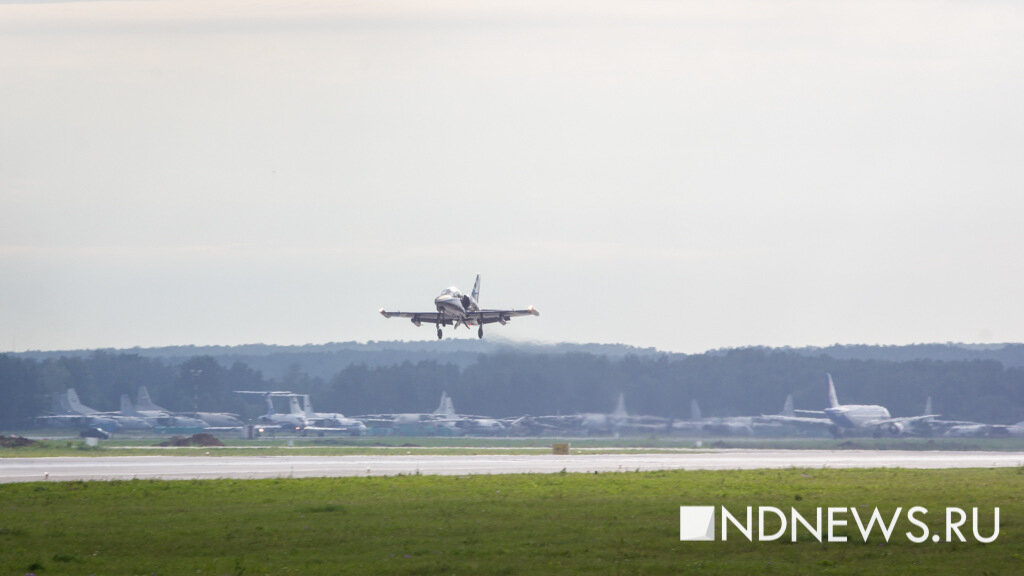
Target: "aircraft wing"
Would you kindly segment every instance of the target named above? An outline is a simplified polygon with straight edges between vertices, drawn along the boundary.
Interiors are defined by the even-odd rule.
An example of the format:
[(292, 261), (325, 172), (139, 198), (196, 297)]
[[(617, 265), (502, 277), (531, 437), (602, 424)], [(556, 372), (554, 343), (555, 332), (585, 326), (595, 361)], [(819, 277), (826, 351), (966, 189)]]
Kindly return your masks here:
[(530, 315), (535, 316), (539, 316), (539, 311), (532, 307), (522, 310), (481, 310), (467, 313), (467, 317), (473, 319), (478, 324), (487, 324), (497, 322), (504, 323), (508, 321), (513, 317), (517, 317)]
[(791, 425), (800, 428), (826, 428), (832, 426), (833, 422), (827, 418), (804, 417), (798, 416), (772, 415), (762, 415), (755, 418), (755, 423), (759, 423), (763, 424), (770, 423), (774, 424)]
[(874, 426), (881, 426), (889, 424), (902, 424), (918, 422), (933, 419), (941, 415), (938, 414), (929, 414), (927, 415), (923, 415), (883, 419), (870, 422), (869, 425)]
[(386, 318), (396, 317), (405, 318), (410, 318), (414, 324), (418, 326), (422, 323), (431, 324), (452, 325), (452, 318), (448, 317), (443, 317), (439, 312), (411, 312), (389, 311), (380, 308), (379, 313)]
[(937, 418), (943, 414), (923, 414), (920, 416), (904, 416), (900, 418), (890, 418), (887, 420), (881, 420), (873, 423), (880, 424), (904, 423), (913, 422), (919, 422), (923, 420), (930, 420), (933, 418)]
[[(466, 317), (470, 324), (486, 324), (498, 322), (504, 323), (515, 317), (531, 315), (539, 317), (539, 312), (533, 307), (520, 310), (482, 310), (466, 312)], [(405, 318), (410, 318), (412, 322), (418, 326), (422, 324), (436, 324), (448, 326), (459, 320), (450, 316), (443, 315), (438, 312), (413, 312), (387, 311), (381, 308), (380, 314), (386, 318), (396, 317)]]

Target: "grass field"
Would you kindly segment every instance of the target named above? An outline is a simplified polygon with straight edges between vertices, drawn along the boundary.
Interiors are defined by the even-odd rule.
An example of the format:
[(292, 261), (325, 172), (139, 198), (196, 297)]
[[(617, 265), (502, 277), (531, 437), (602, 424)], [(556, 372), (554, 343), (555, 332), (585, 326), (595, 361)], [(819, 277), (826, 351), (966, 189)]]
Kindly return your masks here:
[(570, 442), (574, 452), (611, 452), (641, 449), (647, 452), (718, 449), (804, 449), (929, 450), (1024, 451), (1024, 438), (753, 438), (733, 437), (683, 438), (643, 437), (613, 438), (565, 438), (410, 437), (382, 436), (327, 438), (296, 437), (249, 440), (221, 437), (226, 446), (219, 448), (156, 448), (156, 444), (167, 437), (143, 437), (120, 436), (101, 442), (97, 448), (89, 448), (78, 438), (45, 440), (32, 447), (9, 449), (0, 448), (0, 457), (95, 456), (172, 454), (191, 455), (208, 452), (215, 456), (253, 455), (255, 450), (261, 455), (385, 455), (412, 452), (420, 454), (530, 454), (549, 453), (554, 442)]
[[(245, 481), (154, 481), (0, 484), (0, 574), (638, 574), (1019, 574), (1024, 567), (1024, 469), (926, 470), (790, 470), (777, 471), (673, 472), (445, 477), (411, 476), (365, 478)], [(1000, 536), (994, 543), (912, 543), (902, 534), (913, 527), (902, 523), (890, 542), (854, 540), (854, 526), (839, 529), (852, 537), (849, 543), (820, 543), (810, 538), (796, 542), (679, 542), (679, 505), (713, 505), (740, 512), (747, 506), (793, 507), (810, 517), (816, 507), (856, 507), (865, 513), (877, 506), (888, 515), (898, 506), (942, 510), (947, 506), (981, 506), (991, 532), (991, 507), (1001, 507)], [(933, 531), (941, 531), (941, 513), (926, 518)]]

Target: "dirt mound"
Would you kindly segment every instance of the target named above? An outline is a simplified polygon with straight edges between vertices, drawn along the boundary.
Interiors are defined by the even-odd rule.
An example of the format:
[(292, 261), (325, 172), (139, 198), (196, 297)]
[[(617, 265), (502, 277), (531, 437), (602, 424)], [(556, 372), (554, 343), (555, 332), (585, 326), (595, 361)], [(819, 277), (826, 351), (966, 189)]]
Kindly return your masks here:
[(14, 448), (30, 446), (37, 444), (37, 441), (18, 436), (11, 436), (9, 437), (0, 435), (0, 448)]
[(212, 435), (207, 433), (199, 433), (189, 437), (174, 437), (156, 445), (163, 447), (187, 447), (191, 446), (210, 447), (219, 447), (224, 445), (221, 441)]

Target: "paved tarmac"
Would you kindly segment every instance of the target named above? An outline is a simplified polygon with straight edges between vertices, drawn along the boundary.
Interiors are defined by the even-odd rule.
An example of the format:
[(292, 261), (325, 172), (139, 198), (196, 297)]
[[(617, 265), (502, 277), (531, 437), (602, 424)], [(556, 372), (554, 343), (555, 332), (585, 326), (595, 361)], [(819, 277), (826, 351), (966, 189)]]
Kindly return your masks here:
[(707, 452), (646, 454), (642, 453), (553, 455), (406, 455), (384, 456), (249, 456), (239, 457), (201, 456), (138, 456), (27, 458), (0, 458), (0, 483), (44, 481), (158, 479), (202, 479), (225, 478), (246, 479), (284, 477), (341, 477), (410, 474), (445, 475), (581, 472), (612, 472), (670, 470), (724, 470), (790, 468), (860, 468), (891, 467), (920, 469), (1014, 467), (1024, 466), (1024, 452), (764, 450), (720, 450)]

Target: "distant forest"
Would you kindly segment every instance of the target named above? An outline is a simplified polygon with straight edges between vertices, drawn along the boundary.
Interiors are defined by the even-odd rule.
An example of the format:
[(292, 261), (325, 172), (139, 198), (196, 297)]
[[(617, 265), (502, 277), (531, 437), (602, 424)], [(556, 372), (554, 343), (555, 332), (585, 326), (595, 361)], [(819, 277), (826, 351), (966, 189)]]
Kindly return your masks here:
[(976, 346), (945, 344), (894, 347), (864, 346), (788, 349), (750, 348), (713, 351), (695, 355), (671, 354), (619, 345), (517, 345), (484, 341), (452, 340), (438, 342), (345, 343), (289, 347), (255, 345), (235, 348), (175, 348), (0, 354), (0, 429), (22, 428), (50, 409), (52, 396), (75, 387), (83, 403), (99, 410), (116, 410), (121, 393), (135, 397), (138, 386), (146, 385), (156, 403), (175, 411), (231, 411), (249, 418), (263, 412), (262, 403), (233, 394), (233, 390), (286, 390), (311, 394), (316, 410), (360, 414), (432, 411), (443, 390), (449, 393), (458, 412), (497, 417), (611, 411), (621, 391), (630, 413), (687, 418), (691, 399), (697, 399), (705, 416), (748, 415), (779, 412), (787, 394), (793, 393), (797, 409), (823, 409), (825, 402), (826, 371), (833, 374), (841, 403), (880, 403), (896, 415), (921, 414), (927, 397), (932, 396), (935, 410), (946, 418), (1008, 424), (1024, 420), (1024, 345)]

